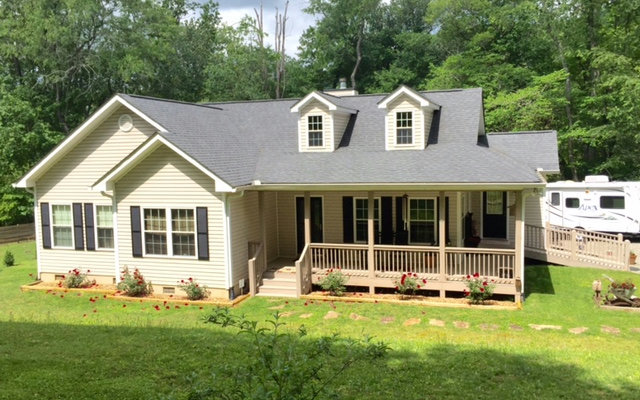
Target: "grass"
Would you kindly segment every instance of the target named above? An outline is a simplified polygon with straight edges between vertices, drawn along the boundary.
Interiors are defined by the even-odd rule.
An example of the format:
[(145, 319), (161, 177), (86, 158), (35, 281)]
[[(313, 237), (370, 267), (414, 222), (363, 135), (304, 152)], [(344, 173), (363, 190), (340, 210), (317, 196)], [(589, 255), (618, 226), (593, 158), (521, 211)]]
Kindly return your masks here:
[[(527, 299), (523, 310), (511, 311), (442, 308), (380, 304), (309, 302), (298, 300), (255, 298), (244, 302), (232, 312), (263, 322), (274, 313), (273, 307), (284, 306), (280, 311), (294, 314), (282, 319), (292, 330), (303, 324), (308, 328), (310, 340), (337, 332), (344, 336), (361, 337), (366, 333), (386, 342), (391, 349), (385, 358), (366, 364), (356, 364), (335, 382), (343, 399), (434, 399), (467, 397), (480, 398), (604, 398), (635, 399), (640, 391), (640, 334), (631, 330), (640, 327), (640, 314), (600, 310), (591, 301), (591, 282), (602, 277), (602, 270), (530, 265), (526, 272)], [(237, 335), (233, 329), (203, 324), (202, 318), (212, 310), (189, 307), (154, 310), (152, 304), (99, 299), (92, 304), (89, 294), (21, 292), (18, 286), (32, 281), (36, 273), (35, 250), (33, 242), (0, 246), (0, 258), (8, 248), (15, 254), (16, 267), (0, 267), (0, 399), (62, 398), (77, 399), (135, 399), (163, 396), (183, 397), (191, 385), (190, 378), (195, 371), (204, 377), (224, 366), (241, 366), (252, 354), (246, 337)], [(560, 331), (534, 331), (527, 324), (547, 324), (563, 326)], [(638, 284), (638, 275), (620, 272), (606, 273), (615, 278), (631, 278)], [(588, 327), (588, 332), (576, 336), (567, 331), (574, 327)], [(601, 332), (602, 325), (620, 328), (618, 335)], [(446, 327), (429, 326), (429, 318), (446, 321)], [(323, 318), (329, 310), (339, 312), (340, 318), (328, 320)], [(465, 321), (471, 325), (468, 329), (455, 328), (452, 321)], [(413, 326), (402, 326), (408, 318), (419, 318), (422, 322)], [(370, 319), (354, 321), (348, 317), (353, 312)], [(483, 330), (481, 324), (496, 324), (497, 330)], [(393, 323), (381, 324), (380, 318), (395, 317)], [(511, 330), (510, 325), (520, 325), (521, 331)], [(311, 318), (301, 319), (303, 313), (312, 313)]]

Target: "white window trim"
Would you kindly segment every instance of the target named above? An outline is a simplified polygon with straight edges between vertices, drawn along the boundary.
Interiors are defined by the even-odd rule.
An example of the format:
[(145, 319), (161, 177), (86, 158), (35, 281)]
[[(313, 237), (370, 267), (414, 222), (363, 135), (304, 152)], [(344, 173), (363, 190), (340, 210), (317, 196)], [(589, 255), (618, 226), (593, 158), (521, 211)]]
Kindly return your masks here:
[[(414, 115), (414, 111), (400, 111), (394, 110), (394, 134), (395, 146), (402, 147), (411, 147), (415, 145), (415, 131), (414, 122), (415, 120)], [(409, 113), (411, 116), (411, 143), (398, 143), (398, 131), (399, 127), (397, 126), (398, 120), (398, 113)], [(405, 128), (399, 128), (402, 129), (407, 129)]]
[[(50, 224), (51, 248), (54, 249), (65, 249), (70, 250), (68, 249), (75, 250), (75, 239), (73, 211), (73, 203), (50, 203), (50, 214), (49, 212)], [(71, 220), (70, 228), (71, 226), (71, 246), (57, 246), (55, 243), (55, 239), (53, 217), (53, 206), (69, 206), (70, 210)]]
[[(180, 259), (198, 259), (198, 246), (197, 223), (197, 217), (196, 208), (191, 206), (186, 207), (184, 206), (149, 206), (147, 207), (141, 207), (141, 228), (143, 257), (148, 258), (160, 258), (167, 259), (165, 258)], [(194, 219), (194, 238), (195, 252), (194, 256), (181, 256), (173, 255), (173, 238), (172, 236), (173, 232), (171, 222), (171, 211), (176, 209), (189, 209), (193, 211)], [(144, 211), (148, 209), (163, 209), (165, 210), (167, 245), (167, 255), (153, 254), (147, 254), (146, 249), (146, 233), (144, 217)]]
[[(115, 229), (115, 220), (113, 216), (113, 206), (110, 204), (93, 204), (94, 220), (94, 230), (95, 246), (95, 250), (98, 251), (113, 252), (116, 246)], [(99, 226), (98, 225), (98, 217), (97, 208), (99, 207), (111, 207), (111, 211), (112, 223), (111, 229), (113, 230), (113, 236), (114, 246), (111, 248), (104, 248), (99, 246), (98, 231)]]
[[(307, 140), (306, 147), (311, 150), (325, 149), (326, 145), (324, 136), (325, 126), (325, 119), (323, 114), (307, 114), (305, 120), (306, 126)], [(313, 132), (320, 132), (321, 136), (322, 144), (318, 146), (310, 146), (310, 132), (312, 132), (309, 128), (309, 123), (310, 125), (309, 119), (312, 117), (320, 117), (322, 126), (322, 128), (320, 131), (314, 130)]]
[[(353, 197), (353, 223), (354, 243), (368, 243), (368, 240), (362, 241), (357, 240), (357, 224), (356, 201), (360, 199), (361, 200), (368, 200), (368, 197)], [(378, 200), (378, 217), (377, 215), (378, 223), (378, 233), (381, 233), (382, 228), (381, 219), (381, 197), (374, 197), (374, 214), (375, 212), (375, 201)], [(367, 205), (367, 212), (368, 210), (368, 203)], [(375, 221), (375, 214), (374, 219)], [(368, 222), (368, 216), (367, 219)]]
[(434, 204), (434, 219), (433, 223), (436, 242), (438, 237), (438, 220), (437, 216), (438, 210), (437, 197), (409, 197), (407, 201), (407, 220), (408, 244), (425, 245), (430, 245), (426, 242), (415, 242), (411, 241), (411, 221), (412, 223), (410, 205), (412, 200), (433, 200)]

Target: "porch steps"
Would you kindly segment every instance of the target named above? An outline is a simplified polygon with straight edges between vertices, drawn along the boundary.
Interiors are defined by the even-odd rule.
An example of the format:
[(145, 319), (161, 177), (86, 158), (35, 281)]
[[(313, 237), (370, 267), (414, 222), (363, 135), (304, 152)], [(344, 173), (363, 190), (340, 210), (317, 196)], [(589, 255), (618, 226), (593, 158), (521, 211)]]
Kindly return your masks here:
[(268, 270), (263, 275), (262, 284), (258, 289), (257, 296), (276, 297), (296, 297), (296, 280), (295, 273), (276, 270)]

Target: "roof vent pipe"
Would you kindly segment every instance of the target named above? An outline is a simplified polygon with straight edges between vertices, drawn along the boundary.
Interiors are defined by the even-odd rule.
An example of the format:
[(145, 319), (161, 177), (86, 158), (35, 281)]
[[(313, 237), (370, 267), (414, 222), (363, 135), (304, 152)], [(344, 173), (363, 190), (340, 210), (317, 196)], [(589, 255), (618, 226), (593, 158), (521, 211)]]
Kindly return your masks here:
[(347, 89), (347, 79), (343, 77), (339, 79), (339, 89)]

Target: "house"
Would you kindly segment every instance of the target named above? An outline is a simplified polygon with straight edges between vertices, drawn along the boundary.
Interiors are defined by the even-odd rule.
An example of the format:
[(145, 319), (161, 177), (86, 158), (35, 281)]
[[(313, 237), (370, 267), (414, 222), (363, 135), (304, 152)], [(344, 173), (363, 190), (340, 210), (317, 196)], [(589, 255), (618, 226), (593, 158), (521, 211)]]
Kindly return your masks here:
[[(180, 280), (193, 277), (219, 297), (273, 290), (300, 296), (329, 268), (339, 267), (350, 276), (349, 285), (388, 289), (402, 272), (415, 272), (428, 281), (426, 289), (440, 292), (462, 292), (466, 275), (477, 272), (496, 281), (496, 292), (519, 297), (523, 290), (523, 238), (526, 207), (539, 214), (539, 192), (544, 188), (546, 174), (559, 172), (556, 132), (485, 133), (482, 89), (449, 90), (421, 92), (402, 86), (388, 95), (359, 95), (353, 90), (315, 91), (300, 99), (195, 104), (123, 94), (114, 96), (14, 185), (34, 192), (39, 279), (55, 280), (72, 268), (91, 269), (91, 276), (101, 283), (116, 283), (124, 266), (137, 267), (158, 291), (171, 292)], [(289, 279), (268, 271), (277, 267), (288, 267)]]

